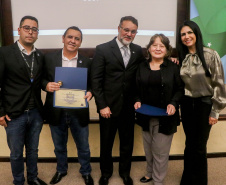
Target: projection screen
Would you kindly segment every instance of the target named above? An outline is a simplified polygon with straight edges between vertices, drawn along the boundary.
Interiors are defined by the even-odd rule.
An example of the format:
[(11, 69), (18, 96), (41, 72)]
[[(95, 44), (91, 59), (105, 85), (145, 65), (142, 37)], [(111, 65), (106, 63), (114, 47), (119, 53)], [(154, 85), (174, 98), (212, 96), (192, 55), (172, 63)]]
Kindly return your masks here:
[(120, 18), (127, 15), (131, 15), (138, 19), (139, 26), (137, 35), (134, 41), (134, 43), (138, 44), (145, 48), (151, 36), (156, 33), (162, 33), (169, 37), (172, 46), (175, 47), (175, 43), (177, 12), (177, 0), (37, 0), (11, 0), (12, 6), (14, 41), (18, 40), (18, 35), (17, 31), (20, 19), (25, 15), (31, 15), (36, 17), (39, 21), (39, 38), (35, 45), (38, 48), (62, 48), (62, 36), (66, 28), (70, 26), (77, 26), (83, 31), (84, 37), (81, 48), (93, 48), (97, 45), (108, 41), (112, 39), (117, 35)]

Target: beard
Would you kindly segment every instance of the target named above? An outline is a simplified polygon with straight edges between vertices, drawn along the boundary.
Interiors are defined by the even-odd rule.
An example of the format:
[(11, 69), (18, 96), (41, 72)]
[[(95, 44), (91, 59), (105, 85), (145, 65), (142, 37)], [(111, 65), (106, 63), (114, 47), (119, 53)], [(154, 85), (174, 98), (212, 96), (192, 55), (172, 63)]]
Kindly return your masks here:
[(122, 44), (125, 45), (130, 45), (128, 44), (132, 43), (133, 40), (131, 39), (130, 41), (126, 41), (125, 38), (127, 37), (120, 37), (119, 39)]

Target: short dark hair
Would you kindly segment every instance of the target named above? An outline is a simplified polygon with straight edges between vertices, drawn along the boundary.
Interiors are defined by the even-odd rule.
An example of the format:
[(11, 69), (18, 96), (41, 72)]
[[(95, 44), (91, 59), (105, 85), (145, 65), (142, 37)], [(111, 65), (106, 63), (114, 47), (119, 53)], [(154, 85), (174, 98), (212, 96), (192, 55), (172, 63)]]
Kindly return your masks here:
[(121, 18), (119, 26), (121, 26), (124, 20), (125, 21), (130, 21), (138, 27), (138, 20), (132, 16), (125, 16)]
[(20, 22), (19, 27), (21, 27), (26, 19), (29, 19), (35, 21), (39, 27), (38, 22), (37, 18), (36, 18), (32, 16), (28, 15), (23, 17), (22, 18)]
[(147, 49), (148, 59), (152, 60), (151, 59), (151, 55), (148, 50), (149, 50), (150, 46), (155, 42), (156, 38), (160, 38), (161, 42), (163, 43), (167, 50), (167, 54), (163, 57), (166, 58), (167, 58), (171, 55), (172, 51), (172, 46), (170, 44), (169, 38), (167, 37), (163, 34), (156, 34), (152, 36), (149, 42), (149, 43), (146, 48)]
[(194, 33), (196, 37), (196, 42), (195, 44), (196, 48), (196, 52), (202, 63), (203, 67), (205, 71), (206, 76), (208, 76), (210, 77), (211, 75), (207, 67), (206, 62), (204, 57), (203, 48), (204, 47), (202, 35), (201, 31), (199, 27), (195, 22), (188, 20), (181, 25), (179, 27), (177, 34), (177, 49), (179, 56), (179, 60), (181, 64), (185, 57), (189, 52), (188, 47), (183, 44), (181, 38), (181, 31), (184, 26), (187, 26), (191, 28)]
[(72, 29), (76, 31), (79, 31), (81, 34), (81, 41), (83, 39), (83, 35), (81, 30), (76, 26), (72, 26), (68, 28), (67, 28), (63, 35), (65, 37), (68, 31), (68, 30)]

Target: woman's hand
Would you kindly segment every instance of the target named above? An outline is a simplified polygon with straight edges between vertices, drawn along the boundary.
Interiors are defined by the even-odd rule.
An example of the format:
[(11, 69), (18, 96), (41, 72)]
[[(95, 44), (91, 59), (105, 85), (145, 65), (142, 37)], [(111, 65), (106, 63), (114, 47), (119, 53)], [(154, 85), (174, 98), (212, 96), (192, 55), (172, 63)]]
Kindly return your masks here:
[(167, 114), (170, 115), (174, 115), (176, 111), (175, 107), (171, 104), (170, 103), (167, 107)]
[(134, 104), (134, 108), (137, 109), (141, 107), (141, 102), (137, 102)]
[(209, 124), (212, 125), (216, 124), (218, 121), (218, 119), (211, 117), (209, 117)]

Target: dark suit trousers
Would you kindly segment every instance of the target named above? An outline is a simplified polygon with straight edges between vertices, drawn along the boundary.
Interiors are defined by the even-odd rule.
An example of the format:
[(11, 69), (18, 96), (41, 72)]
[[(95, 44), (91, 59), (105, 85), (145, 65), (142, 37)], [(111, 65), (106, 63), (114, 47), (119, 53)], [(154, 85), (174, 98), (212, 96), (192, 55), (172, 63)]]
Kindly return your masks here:
[(120, 153), (119, 168), (119, 172), (120, 176), (128, 176), (130, 173), (131, 165), (131, 161), (133, 149), (134, 135), (134, 118), (135, 120), (134, 113), (134, 109), (126, 107), (124, 107), (121, 112), (119, 116), (107, 119), (100, 116), (100, 166), (102, 175), (110, 178), (113, 172), (113, 167), (112, 150), (115, 137), (117, 130), (118, 130), (120, 142)]
[(181, 110), (182, 122), (184, 130), (186, 137), (186, 144), (184, 152), (184, 169), (180, 185), (207, 185), (208, 174), (207, 169), (207, 159), (206, 155), (207, 151), (206, 147), (209, 135), (211, 129), (211, 125), (209, 125), (209, 116), (212, 106), (211, 97), (189, 98), (191, 97), (184, 96), (181, 105)]

